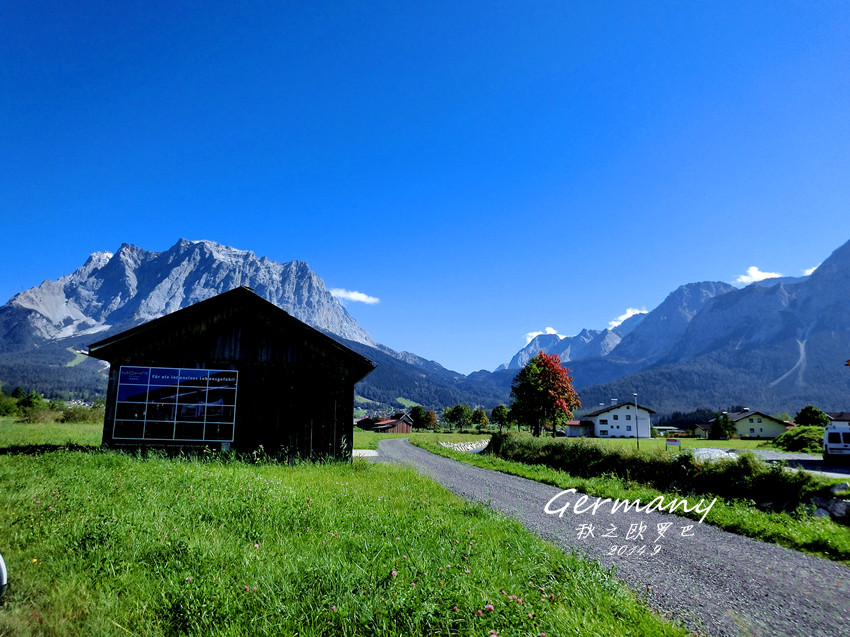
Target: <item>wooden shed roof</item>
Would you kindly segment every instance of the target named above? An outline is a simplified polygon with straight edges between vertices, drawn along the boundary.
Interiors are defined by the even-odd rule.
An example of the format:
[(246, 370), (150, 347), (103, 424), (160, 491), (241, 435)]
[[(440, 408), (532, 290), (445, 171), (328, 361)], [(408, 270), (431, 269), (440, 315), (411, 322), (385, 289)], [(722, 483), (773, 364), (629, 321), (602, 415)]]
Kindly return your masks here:
[(295, 318), (279, 307), (257, 295), (250, 287), (241, 286), (124, 331), (90, 345), (88, 355), (103, 360), (110, 361), (128, 348), (132, 349), (134, 343), (157, 333), (195, 322), (223, 310), (231, 310), (235, 307), (242, 311), (265, 314), (288, 329), (298, 332), (333, 351), (346, 361), (357, 374), (359, 378), (363, 378), (375, 368), (374, 363), (365, 357), (338, 342), (324, 333)]

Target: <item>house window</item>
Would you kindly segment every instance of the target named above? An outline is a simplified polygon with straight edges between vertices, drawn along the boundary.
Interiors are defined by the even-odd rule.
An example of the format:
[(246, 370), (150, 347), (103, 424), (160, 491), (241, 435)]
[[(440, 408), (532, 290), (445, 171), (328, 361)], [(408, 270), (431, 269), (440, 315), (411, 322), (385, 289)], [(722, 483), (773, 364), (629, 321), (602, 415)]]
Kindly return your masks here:
[(632, 427), (630, 426), (626, 426), (626, 431), (631, 431), (632, 429)]
[(616, 414), (613, 415), (613, 420), (618, 420), (618, 415)]
[(753, 423), (754, 422), (753, 418), (749, 418), (749, 423)]
[(600, 436), (608, 436), (608, 430), (600, 430)]
[(601, 425), (606, 425), (608, 424), (608, 420), (606, 419), (600, 419), (600, 421), (599, 421)]
[(631, 415), (629, 414), (627, 415), (626, 416), (626, 420), (631, 420)]
[(761, 418), (757, 418), (757, 422), (760, 423), (762, 423), (762, 419)]
[(751, 428), (749, 429), (750, 433), (755, 433), (755, 429), (753, 428)]
[(620, 429), (619, 425), (616, 425), (616, 429)]
[(760, 433), (763, 432), (763, 428), (760, 427), (759, 430)]

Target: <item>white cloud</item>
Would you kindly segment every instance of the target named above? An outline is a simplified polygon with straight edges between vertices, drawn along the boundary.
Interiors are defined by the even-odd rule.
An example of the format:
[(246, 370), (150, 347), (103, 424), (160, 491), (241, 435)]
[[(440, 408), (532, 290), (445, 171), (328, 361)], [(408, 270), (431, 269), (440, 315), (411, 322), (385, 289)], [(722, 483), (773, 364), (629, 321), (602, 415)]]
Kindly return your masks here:
[(340, 288), (334, 288), (330, 290), (331, 295), (339, 299), (370, 304), (376, 304), (380, 302), (379, 298), (375, 297), (356, 291), (351, 291)]
[(542, 331), (530, 332), (525, 335), (526, 339), (526, 344), (530, 343), (535, 337), (545, 334), (548, 335), (556, 335), (560, 339), (566, 338), (565, 336), (557, 333), (557, 330), (551, 327), (547, 327)]
[(639, 309), (635, 308), (628, 308), (625, 313), (619, 316), (615, 319), (609, 322), (609, 329), (613, 329), (621, 324), (626, 320), (631, 317), (640, 314), (646, 314), (647, 310), (643, 308)]
[(747, 285), (754, 282), (765, 280), (765, 279), (782, 277), (783, 275), (779, 273), (763, 272), (759, 270), (757, 266), (752, 266), (747, 269), (747, 273), (738, 277), (735, 282)]
[(804, 270), (803, 272), (805, 276), (808, 276), (812, 274), (820, 265), (821, 264), (819, 264), (815, 266)]

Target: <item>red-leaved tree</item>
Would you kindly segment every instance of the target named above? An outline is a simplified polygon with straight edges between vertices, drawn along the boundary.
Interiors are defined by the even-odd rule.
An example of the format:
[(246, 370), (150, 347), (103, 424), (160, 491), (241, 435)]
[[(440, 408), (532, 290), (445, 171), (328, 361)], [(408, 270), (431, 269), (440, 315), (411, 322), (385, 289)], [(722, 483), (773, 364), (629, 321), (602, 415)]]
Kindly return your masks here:
[(573, 388), (569, 370), (563, 367), (557, 354), (547, 355), (541, 351), (526, 364), (513, 380), (511, 394), (514, 402), (511, 408), (512, 419), (531, 425), (534, 436), (539, 436), (544, 424), (552, 424), (553, 436), (558, 425), (571, 420), (573, 410), (581, 406), (578, 395)]

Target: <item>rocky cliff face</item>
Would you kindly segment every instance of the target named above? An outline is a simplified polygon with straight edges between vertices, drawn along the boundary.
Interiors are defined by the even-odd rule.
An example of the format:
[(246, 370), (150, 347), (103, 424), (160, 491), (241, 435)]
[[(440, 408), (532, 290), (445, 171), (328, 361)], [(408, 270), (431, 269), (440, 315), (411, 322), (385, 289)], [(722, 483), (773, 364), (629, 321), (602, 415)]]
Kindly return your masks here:
[(73, 273), (22, 292), (0, 309), (0, 341), (4, 350), (11, 351), (30, 347), (40, 341), (52, 341), (121, 330), (164, 315), (238, 286), (251, 286), (257, 293), (309, 325), (351, 341), (377, 346), (370, 336), (326, 289), (323, 281), (302, 261), (280, 263), (257, 257), (253, 252), (234, 249), (211, 241), (189, 241), (182, 239), (167, 251), (153, 252), (124, 243), (116, 253), (101, 252), (91, 255), (83, 266)]

